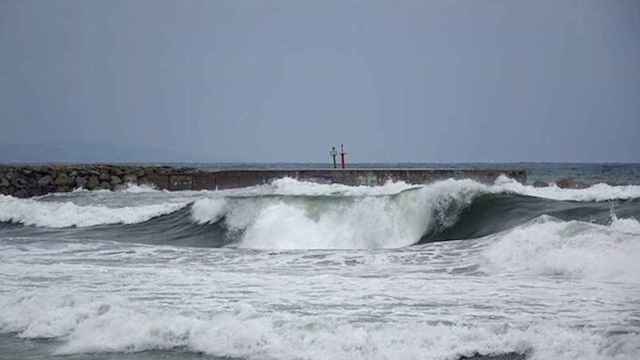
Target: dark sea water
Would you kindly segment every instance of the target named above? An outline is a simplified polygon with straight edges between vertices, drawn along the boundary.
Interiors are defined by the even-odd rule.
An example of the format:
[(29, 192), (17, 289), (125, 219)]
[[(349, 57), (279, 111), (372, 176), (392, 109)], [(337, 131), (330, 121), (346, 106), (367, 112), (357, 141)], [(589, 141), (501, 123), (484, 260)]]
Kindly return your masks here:
[[(640, 164), (359, 164), (368, 167), (399, 167), (526, 168), (530, 174), (526, 185), (502, 177), (493, 184), (480, 184), (469, 179), (444, 181), (422, 186), (398, 183), (375, 187), (312, 184), (285, 178), (263, 186), (235, 190), (166, 192), (133, 185), (119, 191), (78, 191), (29, 199), (0, 196), (0, 359), (494, 359), (639, 359), (640, 349)], [(321, 164), (196, 164), (199, 168), (242, 167), (317, 167)], [(568, 177), (587, 186), (583, 189), (531, 186), (535, 181), (552, 182)]]

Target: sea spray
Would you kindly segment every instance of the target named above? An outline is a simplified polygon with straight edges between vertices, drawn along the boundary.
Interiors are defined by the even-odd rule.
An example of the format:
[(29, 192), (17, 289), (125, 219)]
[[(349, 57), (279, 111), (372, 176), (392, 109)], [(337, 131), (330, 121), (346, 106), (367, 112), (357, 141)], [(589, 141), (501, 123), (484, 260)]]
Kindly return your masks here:
[(542, 216), (510, 230), (489, 236), (485, 241), (490, 245), (485, 253), (487, 268), (494, 272), (527, 272), (540, 275), (557, 275), (628, 281), (640, 283), (640, 264), (637, 260), (640, 256), (640, 223), (634, 218), (622, 219), (613, 218), (610, 225), (601, 225), (578, 221), (564, 221), (548, 216)]
[[(471, 180), (447, 180), (419, 186), (402, 183), (389, 183), (383, 186), (365, 186), (351, 187), (343, 185), (306, 183), (291, 179), (281, 179), (268, 184), (240, 190), (171, 192), (146, 189), (89, 192), (62, 194), (36, 199), (18, 199), (8, 196), (0, 196), (0, 221), (51, 228), (78, 227), (113, 224), (140, 224), (162, 216), (144, 231), (151, 236), (157, 226), (159, 232), (156, 238), (160, 241), (167, 236), (188, 237), (191, 230), (203, 237), (206, 230), (202, 226), (215, 224), (219, 229), (211, 237), (226, 232), (223, 239), (216, 239), (211, 243), (243, 247), (284, 249), (325, 248), (390, 248), (408, 246), (424, 241), (447, 239), (465, 232), (456, 224), (462, 214), (469, 218), (467, 211), (478, 200), (494, 194), (519, 196), (502, 205), (507, 212), (502, 226), (493, 225), (499, 218), (486, 219), (476, 210), (476, 219), (466, 225), (469, 234), (488, 234), (481, 228), (500, 230), (522, 223), (549, 210), (570, 214), (571, 209), (582, 205), (563, 204), (559, 201), (581, 201), (591, 213), (600, 211), (597, 201), (619, 202), (636, 196), (637, 186), (612, 186), (600, 184), (587, 189), (571, 190), (552, 188), (539, 189), (523, 185), (506, 178), (499, 178), (495, 185), (484, 185)], [(522, 196), (557, 202), (538, 202), (538, 213), (530, 206), (534, 202)], [(189, 210), (191, 223), (183, 223), (186, 219), (172, 213)], [(158, 227), (162, 221), (182, 222)], [(123, 228), (123, 239), (127, 238), (128, 231)], [(169, 230), (181, 228), (178, 233)]]
[(89, 206), (80, 206), (70, 202), (46, 202), (29, 199), (21, 199), (0, 195), (0, 221), (21, 223), (25, 225), (33, 225), (45, 227), (57, 228), (74, 226), (83, 227), (105, 224), (129, 224), (143, 222), (157, 216), (170, 213), (186, 205), (170, 203), (140, 206), (129, 206), (114, 208), (101, 205)]

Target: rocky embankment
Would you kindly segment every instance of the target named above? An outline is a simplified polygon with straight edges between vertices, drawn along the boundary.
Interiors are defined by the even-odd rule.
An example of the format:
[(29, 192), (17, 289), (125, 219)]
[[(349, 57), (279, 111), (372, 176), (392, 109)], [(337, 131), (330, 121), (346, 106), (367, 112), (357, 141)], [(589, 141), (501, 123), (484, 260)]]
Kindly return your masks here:
[[(190, 168), (181, 168), (166, 166), (102, 165), (0, 165), (0, 194), (23, 198), (33, 197), (56, 192), (68, 192), (80, 188), (91, 190), (116, 190), (131, 184), (147, 184), (159, 189), (176, 190), (206, 190), (225, 189), (257, 185), (267, 183), (277, 178), (290, 177), (305, 181), (325, 183), (339, 183), (349, 185), (381, 185), (388, 181), (402, 181), (418, 184), (423, 184), (450, 178), (469, 178), (485, 183), (492, 183), (501, 173), (522, 182), (526, 182), (526, 170), (500, 170), (418, 169), (253, 169), (232, 169), (212, 171)], [(568, 188), (581, 188), (585, 185), (570, 179), (563, 179), (556, 182), (559, 187)], [(549, 184), (535, 182), (534, 186), (548, 186)]]
[[(161, 178), (176, 172), (175, 168), (168, 167), (98, 165), (85, 165), (79, 166), (64, 165), (60, 166), (0, 166), (0, 194), (8, 195), (23, 198), (42, 195), (54, 192), (68, 192), (78, 188), (82, 188), (90, 190), (96, 190), (100, 189), (115, 190), (128, 184), (145, 184), (156, 185)], [(180, 171), (191, 171), (191, 169), (184, 169)]]

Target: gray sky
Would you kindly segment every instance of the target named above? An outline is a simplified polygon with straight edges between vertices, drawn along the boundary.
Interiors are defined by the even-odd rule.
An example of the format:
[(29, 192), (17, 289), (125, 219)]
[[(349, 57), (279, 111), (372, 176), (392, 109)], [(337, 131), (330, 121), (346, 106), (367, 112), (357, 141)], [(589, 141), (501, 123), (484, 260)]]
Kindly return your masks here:
[(135, 161), (246, 161), (253, 162), (326, 161), (330, 144), (345, 143), (352, 162), (578, 161), (640, 161), (640, 0), (562, 0), (324, 1), (182, 1), (0, 0), (0, 160)]

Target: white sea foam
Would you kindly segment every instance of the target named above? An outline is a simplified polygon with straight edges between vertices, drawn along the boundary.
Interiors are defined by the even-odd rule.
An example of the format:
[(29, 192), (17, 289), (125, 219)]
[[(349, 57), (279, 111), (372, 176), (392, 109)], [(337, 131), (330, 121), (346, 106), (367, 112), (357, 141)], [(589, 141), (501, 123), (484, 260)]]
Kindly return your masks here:
[(30, 199), (21, 199), (0, 195), (0, 221), (10, 221), (23, 224), (57, 228), (73, 226), (83, 227), (104, 224), (114, 224), (119, 223), (128, 224), (146, 221), (154, 217), (172, 212), (187, 205), (183, 203), (168, 203), (152, 205), (119, 207), (115, 208), (103, 206), (80, 206), (70, 202), (39, 201)]
[(348, 196), (352, 197), (361, 196), (371, 196), (394, 195), (406, 190), (422, 187), (417, 185), (408, 184), (402, 181), (398, 182), (389, 181), (383, 185), (375, 186), (359, 185), (361, 186), (353, 186), (335, 183), (331, 184), (325, 184), (313, 182), (297, 180), (293, 178), (286, 177), (273, 180), (267, 184), (241, 188), (218, 191), (218, 193), (231, 195), (244, 196), (276, 195), (289, 196)]
[(227, 206), (227, 201), (223, 198), (204, 198), (206, 199), (201, 199), (194, 202), (191, 210), (193, 219), (199, 224), (210, 223), (214, 223), (218, 221), (225, 213)]
[(495, 272), (527, 272), (538, 275), (558, 275), (629, 281), (640, 283), (640, 223), (634, 219), (613, 219), (611, 225), (607, 226), (575, 221), (564, 222), (548, 216), (542, 216), (534, 221), (488, 237), (491, 244), (484, 254), (488, 262), (488, 268)]
[(612, 221), (610, 227), (614, 230), (621, 233), (629, 234), (633, 235), (640, 236), (640, 222), (634, 218), (619, 218), (614, 214), (612, 216)]
[[(72, 190), (73, 193), (86, 193), (90, 192), (95, 194), (96, 193), (111, 193), (115, 192), (134, 193), (164, 192), (168, 192), (168, 190), (159, 190), (152, 184), (144, 184), (126, 183), (126, 184), (119, 186), (116, 191), (108, 189), (100, 189), (90, 190), (83, 187), (78, 187)], [(63, 192), (61, 193), (51, 193), (44, 196), (63, 196), (66, 194)]]
[[(500, 177), (495, 184), (485, 185), (469, 179), (459, 180), (450, 179), (423, 186), (410, 186), (404, 183), (391, 183), (377, 187), (316, 184), (301, 182), (291, 179), (279, 179), (271, 185), (252, 189), (252, 193), (263, 195), (279, 194), (316, 196), (321, 195), (333, 195), (332, 201), (324, 202), (318, 199), (296, 199), (284, 197), (274, 199), (257, 197), (240, 200), (230, 200), (223, 204), (218, 200), (199, 200), (194, 207), (193, 216), (197, 222), (216, 221), (225, 216), (226, 227), (243, 233), (241, 247), (278, 249), (307, 248), (390, 248), (407, 246), (417, 243), (423, 235), (438, 225), (446, 227), (454, 224), (460, 211), (471, 203), (476, 196), (489, 193), (513, 193), (559, 200), (594, 201), (608, 199), (634, 197), (639, 187), (614, 187), (602, 184), (587, 189), (568, 190), (555, 187), (539, 188), (524, 185), (505, 177)], [(356, 197), (345, 202), (344, 196)]]
[(634, 359), (640, 349), (640, 340), (632, 335), (608, 338), (600, 334), (574, 328), (560, 326), (548, 321), (534, 322), (525, 326), (516, 326), (505, 323), (489, 325), (433, 324), (408, 320), (397, 322), (353, 323), (331, 317), (318, 316), (304, 317), (288, 313), (261, 313), (249, 305), (240, 303), (231, 311), (198, 316), (181, 314), (156, 308), (138, 308), (135, 304), (120, 297), (93, 297), (79, 294), (63, 295), (61, 291), (48, 290), (34, 293), (15, 294), (6, 299), (0, 299), (0, 332), (16, 332), (22, 338), (60, 338), (66, 341), (57, 351), (59, 355), (80, 353), (131, 352), (180, 348), (213, 355), (253, 359), (271, 358), (286, 359), (425, 359), (454, 359), (462, 355), (485, 354), (497, 354), (509, 352), (528, 353), (530, 359)]
[[(512, 193), (555, 200), (584, 201), (602, 201), (618, 199), (622, 200), (636, 198), (640, 198), (640, 185), (629, 185), (615, 186), (602, 183), (593, 185), (583, 189), (563, 189), (554, 184), (546, 187), (536, 187), (522, 184), (503, 175), (496, 179), (494, 184), (485, 185), (470, 179), (444, 180), (446, 182), (454, 182), (466, 187), (471, 191), (476, 191), (486, 193)], [(304, 195), (317, 196), (327, 195), (360, 196), (391, 195), (411, 189), (422, 187), (431, 187), (438, 183), (426, 185), (414, 185), (403, 182), (390, 182), (381, 186), (350, 186), (338, 184), (322, 184), (300, 181), (290, 178), (277, 179), (270, 184), (246, 189), (247, 195), (256, 194)]]
[[(404, 183), (388, 183), (382, 186), (350, 186), (335, 184), (315, 184), (287, 178), (277, 180), (270, 184), (250, 188), (225, 191), (179, 192), (161, 192), (145, 186), (130, 186), (121, 192), (96, 192), (96, 199), (110, 206), (92, 205), (80, 206), (67, 201), (40, 201), (36, 199), (23, 200), (5, 196), (0, 197), (0, 221), (13, 221), (31, 225), (57, 227), (140, 222), (175, 210), (193, 200), (192, 218), (198, 223), (217, 221), (224, 216), (226, 225), (232, 230), (244, 232), (247, 246), (292, 248), (309, 246), (332, 247), (395, 247), (413, 244), (435, 224), (450, 224), (457, 219), (447, 209), (452, 206), (462, 207), (468, 205), (476, 196), (487, 193), (512, 193), (558, 200), (595, 201), (636, 198), (640, 196), (640, 186), (613, 186), (598, 184), (586, 189), (534, 188), (501, 176), (494, 185), (486, 185), (470, 180), (446, 180), (427, 185), (417, 186)], [(136, 199), (152, 202), (139, 206), (125, 206), (128, 192), (142, 197)], [(306, 245), (292, 239), (303, 231), (308, 239)]]
[(393, 195), (412, 188), (421, 187), (418, 185), (412, 185), (401, 181), (395, 182), (390, 181), (383, 185), (379, 186), (351, 186), (340, 184), (322, 184), (310, 182), (300, 181), (290, 178), (281, 178), (274, 181), (260, 189), (266, 193), (285, 195), (309, 195), (313, 196), (330, 195), (353, 196)]
[[(68, 242), (53, 235), (28, 242), (7, 237), (0, 238), (0, 331), (24, 338), (55, 338), (60, 345), (57, 354), (124, 352), (171, 349), (246, 359), (456, 359), (462, 355), (528, 352), (528, 359), (637, 359), (640, 352), (637, 317), (640, 227), (638, 219), (613, 217), (609, 226), (545, 217), (481, 239), (437, 243), (394, 250), (272, 252), (143, 245), (94, 240)], [(120, 192), (69, 195), (70, 202), (18, 199), (0, 196), (0, 221), (18, 221), (46, 226), (81, 226), (108, 221), (135, 222), (175, 209), (193, 200), (191, 215), (194, 223), (220, 222), (230, 230), (243, 232), (239, 246), (263, 248), (347, 248), (399, 247), (410, 244), (435, 226), (446, 226), (456, 221), (457, 213), (478, 195), (487, 193), (537, 191), (529, 187), (520, 188), (504, 178), (495, 185), (483, 185), (470, 180), (449, 180), (413, 189), (401, 187), (336, 192), (331, 184), (302, 190), (303, 184), (289, 195), (276, 193), (277, 187), (260, 187), (263, 196), (253, 196), (245, 191), (129, 194)], [(137, 202), (156, 205), (122, 207)], [(458, 267), (479, 268), (461, 272), (454, 271)], [(299, 186), (288, 179), (285, 188)]]
[(159, 191), (154, 185), (150, 184), (143, 184), (127, 183), (125, 187), (119, 191), (130, 193), (142, 193), (157, 192)]
[(523, 195), (556, 200), (581, 201), (599, 201), (614, 200), (618, 199), (622, 200), (636, 198), (640, 198), (640, 185), (632, 185), (614, 186), (602, 183), (593, 185), (587, 188), (581, 189), (565, 189), (557, 187), (555, 184), (547, 187), (535, 187), (528, 185), (524, 185), (514, 180), (501, 176), (496, 180), (495, 184), (487, 187), (487, 192), (500, 193), (515, 193)]
[[(352, 188), (350, 195), (376, 194), (373, 196), (351, 196), (326, 199), (305, 197), (268, 197), (264, 196), (197, 200), (192, 209), (192, 216), (197, 223), (216, 222), (224, 216), (226, 228), (242, 233), (241, 247), (278, 249), (341, 248), (387, 248), (408, 246), (417, 242), (432, 226), (453, 224), (459, 211), (470, 203), (481, 185), (471, 181), (458, 181), (450, 180), (423, 187), (408, 187), (404, 184), (389, 184), (379, 189), (364, 187)], [(330, 190), (333, 195), (336, 188), (344, 190), (344, 186), (300, 184), (294, 180), (284, 180), (293, 187), (302, 186), (292, 192), (298, 194), (321, 193), (318, 189)]]
[[(389, 183), (383, 186), (372, 187), (364, 186), (353, 187), (336, 184), (319, 184), (302, 182), (287, 178), (277, 180), (269, 185), (220, 193), (206, 192), (198, 194), (203, 197), (194, 201), (191, 217), (198, 223), (216, 222), (225, 216), (225, 224), (229, 229), (243, 234), (240, 246), (256, 248), (365, 248), (400, 247), (414, 244), (436, 224), (447, 226), (455, 223), (457, 213), (477, 196), (484, 193), (515, 193), (549, 198), (579, 200), (597, 200), (634, 195), (634, 188), (626, 189), (602, 185), (580, 190), (567, 190), (554, 187), (540, 189), (520, 184), (512, 180), (502, 177), (492, 185), (486, 185), (470, 180), (447, 180), (424, 186), (411, 186), (404, 183)], [(328, 201), (311, 197), (330, 196)], [(130, 217), (128, 222), (136, 222), (138, 218)], [(281, 195), (274, 199), (264, 195)]]

